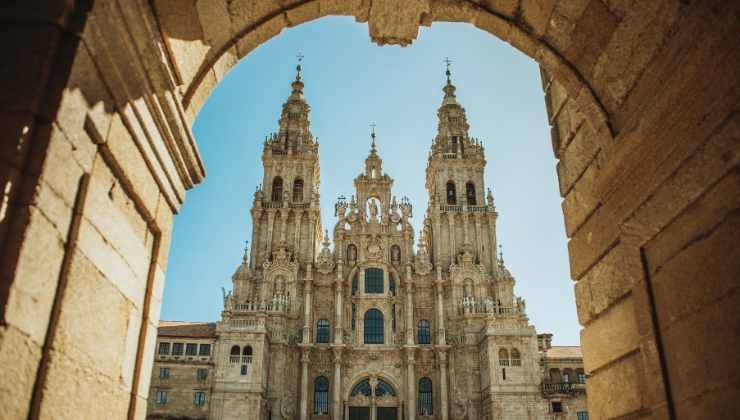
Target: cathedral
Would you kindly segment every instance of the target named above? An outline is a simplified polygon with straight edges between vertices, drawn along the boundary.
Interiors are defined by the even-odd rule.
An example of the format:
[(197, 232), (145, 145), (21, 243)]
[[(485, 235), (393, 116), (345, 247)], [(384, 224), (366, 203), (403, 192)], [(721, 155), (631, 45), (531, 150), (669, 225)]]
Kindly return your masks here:
[(497, 213), (492, 193), (484, 181), (485, 157), (482, 143), (470, 135), (464, 107), (458, 102), (449, 69), (437, 118), (437, 133), (429, 151), (425, 177), (429, 201), (419, 233), (412, 228), (413, 207), (408, 199), (395, 196), (393, 177), (385, 172), (373, 130), (370, 151), (354, 183), (355, 190), (349, 199), (340, 197), (335, 205), (335, 220), (325, 229), (321, 221), (319, 143), (310, 131), (309, 112), (299, 65), (290, 95), (282, 108), (278, 131), (265, 139), (262, 157), (264, 177), (253, 198), (251, 245), (233, 276), (233, 289), (223, 292), (223, 312), (217, 323), (161, 322), (154, 358), (148, 415), (149, 419), (346, 419), (350, 420), (425, 419), (587, 419), (584, 371), (579, 347), (551, 346), (551, 334), (538, 334), (527, 318), (525, 301), (514, 293), (515, 280), (497, 249)]

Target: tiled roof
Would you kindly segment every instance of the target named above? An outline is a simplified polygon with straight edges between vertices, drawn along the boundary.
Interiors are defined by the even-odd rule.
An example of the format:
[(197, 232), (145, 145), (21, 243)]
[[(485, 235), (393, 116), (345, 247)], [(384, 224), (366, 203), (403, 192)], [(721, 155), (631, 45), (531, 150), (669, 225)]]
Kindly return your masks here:
[(163, 337), (176, 337), (199, 338), (215, 338), (216, 323), (176, 321), (160, 321), (158, 329), (158, 336)]
[(553, 346), (549, 349), (548, 349), (546, 354), (548, 359), (582, 359), (583, 355), (580, 346)]

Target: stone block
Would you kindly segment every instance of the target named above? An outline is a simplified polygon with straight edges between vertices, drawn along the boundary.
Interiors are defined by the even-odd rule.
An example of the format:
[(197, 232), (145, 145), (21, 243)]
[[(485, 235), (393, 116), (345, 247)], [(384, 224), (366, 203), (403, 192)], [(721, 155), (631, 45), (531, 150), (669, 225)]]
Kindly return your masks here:
[[(736, 350), (740, 345), (740, 317), (734, 316), (740, 303), (740, 294), (737, 287), (729, 295), (711, 305), (707, 306), (676, 322), (663, 331), (664, 348), (671, 349), (665, 354), (673, 397), (677, 405), (682, 405), (690, 409), (691, 402), (703, 404), (731, 389), (737, 394), (737, 385), (740, 380), (740, 355)], [(716, 409), (710, 409), (706, 417), (713, 418)]]
[[(120, 365), (120, 370), (119, 374), (122, 382), (125, 387), (130, 389), (133, 385), (133, 381), (136, 370), (136, 365), (139, 354), (139, 338), (142, 325), (142, 318), (141, 309), (131, 305), (128, 312), (125, 337), (121, 353), (122, 361)], [(148, 373), (140, 372), (140, 375), (148, 375)]]
[(630, 292), (635, 284), (642, 280), (643, 275), (639, 250), (635, 247), (620, 243), (613, 248), (575, 284), (575, 291), (579, 320), (582, 325), (587, 325), (596, 317)]
[(557, 167), (559, 184), (561, 195), (565, 196), (570, 190), (586, 169), (594, 160), (600, 148), (600, 144), (594, 132), (588, 124), (582, 124), (578, 130), (570, 143), (561, 154)]
[(600, 201), (592, 189), (598, 171), (597, 158), (588, 165), (588, 166), (582, 175), (565, 197), (562, 203), (562, 207), (564, 215), (566, 235), (571, 238), (583, 224), (590, 217), (600, 204)]
[(661, 232), (647, 247), (652, 272), (658, 270), (662, 264), (694, 238), (703, 234), (709, 227), (717, 224), (728, 212), (740, 207), (740, 175), (737, 168), (740, 163), (740, 117), (732, 119), (706, 143), (702, 146), (677, 169), (634, 214), (630, 220), (650, 231)]
[(481, 2), (483, 6), (487, 9), (510, 18), (514, 18), (519, 8), (520, 0), (485, 0)]
[(514, 28), (512, 23), (495, 15), (482, 10), (480, 10), (474, 20), (474, 25), (480, 29), (488, 32), (504, 41), (510, 41), (511, 32)]
[(365, 2), (362, 0), (319, 0), (320, 10), (323, 15), (359, 16), (363, 13), (367, 13), (367, 11), (363, 12), (360, 10)]
[[(51, 351), (46, 383), (43, 393), (43, 401), (41, 405), (39, 418), (70, 419), (84, 418), (89, 419), (102, 419), (109, 418), (114, 413), (126, 413), (128, 408), (130, 393), (119, 384), (112, 381), (105, 375), (96, 370), (97, 366), (84, 365), (78, 360), (67, 358), (63, 352)], [(90, 402), (94, 397), (94, 403)]]
[(3, 278), (15, 279), (10, 286), (5, 311), (5, 323), (14, 326), (27, 335), (40, 346), (44, 343), (51, 310), (62, 262), (65, 254), (65, 237), (61, 236), (49, 220), (36, 207), (28, 207), (29, 217), (20, 248), (17, 264), (14, 272), (8, 272), (11, 267), (3, 265)]
[(470, 2), (460, 2), (448, 0), (438, 1), (430, 2), (431, 19), (438, 22), (456, 22), (473, 23), (480, 10), (480, 9), (472, 6)]
[(56, 53), (62, 42), (62, 33), (58, 27), (46, 24), (12, 25), (5, 24), (0, 31), (1, 38), (0, 49), (4, 62), (13, 64), (0, 66), (0, 79), (14, 82), (7, 83), (0, 99), (0, 110), (6, 111), (37, 113), (42, 111), (43, 103), (46, 99), (46, 90)]
[(596, 398), (588, 398), (589, 418), (600, 419), (613, 419), (640, 410), (643, 406), (643, 398), (640, 385), (642, 367), (641, 369), (639, 353), (634, 353), (591, 374), (586, 385), (588, 395), (600, 396)]
[[(685, 317), (690, 317), (707, 307), (715, 304), (737, 290), (740, 271), (740, 250), (737, 244), (738, 232), (740, 232), (740, 212), (736, 207), (719, 225), (693, 240), (651, 276), (660, 329), (668, 328)], [(703, 264), (696, 264), (699, 260)]]
[(593, 72), (593, 68), (619, 23), (618, 18), (609, 11), (602, 1), (595, 1), (591, 0), (582, 14), (571, 34), (570, 47), (567, 51), (562, 52), (566, 58), (578, 71), (582, 77), (589, 78)]
[[(119, 168), (123, 179), (118, 181), (129, 185), (134, 191), (138, 200), (152, 217), (156, 211), (160, 195), (160, 188), (149, 167), (144, 156), (140, 151), (120, 117), (116, 115), (112, 121), (109, 133), (106, 137), (106, 142), (104, 146)], [(143, 234), (141, 226), (138, 230)]]
[(639, 336), (635, 322), (633, 300), (628, 296), (614, 304), (595, 318), (581, 330), (581, 343), (585, 351), (584, 356), (584, 367), (586, 371), (594, 371), (612, 362), (637, 349), (639, 345)]
[(286, 14), (288, 22), (288, 26), (292, 27), (320, 18), (322, 15), (319, 2), (310, 2), (299, 5), (296, 7), (292, 7), (287, 10)]
[(521, 16), (525, 25), (530, 28), (533, 35), (538, 38), (543, 36), (549, 24), (550, 17), (555, 6), (556, 0), (521, 0), (520, 6)]
[(55, 337), (52, 347), (56, 351), (64, 353), (67, 358), (77, 361), (82, 365), (89, 365), (113, 382), (119, 381), (125, 350), (125, 341), (130, 310), (133, 306), (119, 291), (82, 253), (78, 252), (71, 259), (64, 296), (59, 314)]
[(12, 325), (7, 324), (0, 327), (0, 363), (3, 367), (3, 379), (0, 383), (0, 402), (3, 408), (3, 417), (10, 419), (19, 419), (27, 417), (38, 365), (41, 358), (41, 348), (39, 343)]

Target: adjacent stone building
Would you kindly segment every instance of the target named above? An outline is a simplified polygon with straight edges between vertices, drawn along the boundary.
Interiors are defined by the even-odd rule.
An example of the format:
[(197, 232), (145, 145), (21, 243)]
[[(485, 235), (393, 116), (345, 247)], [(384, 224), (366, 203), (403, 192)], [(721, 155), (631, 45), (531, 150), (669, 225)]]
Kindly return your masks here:
[[(322, 232), (319, 195), (319, 145), (309, 129), (309, 106), (304, 96), (299, 66), (290, 96), (283, 107), (278, 132), (267, 137), (263, 149), (264, 183), (255, 193), (251, 213), (253, 224), (251, 246), (233, 276), (233, 290), (224, 293), (223, 317), (217, 324), (161, 324), (150, 392), (149, 418), (280, 419), (579, 419), (587, 418), (581, 349), (550, 346), (551, 335), (538, 336), (526, 313), (525, 301), (514, 293), (515, 281), (497, 248), (496, 228), (497, 214), (492, 193), (484, 181), (485, 158), (482, 142), (470, 136), (465, 110), (458, 102), (448, 69), (443, 100), (438, 112), (438, 132), (430, 150), (426, 174), (429, 204), (419, 233), (412, 228), (413, 207), (407, 199), (395, 196), (392, 177), (384, 171), (373, 133), (370, 152), (354, 182), (354, 195), (336, 201), (333, 229)], [(213, 344), (213, 353), (200, 353), (204, 345)], [(205, 379), (198, 376), (201, 368), (208, 370)]]

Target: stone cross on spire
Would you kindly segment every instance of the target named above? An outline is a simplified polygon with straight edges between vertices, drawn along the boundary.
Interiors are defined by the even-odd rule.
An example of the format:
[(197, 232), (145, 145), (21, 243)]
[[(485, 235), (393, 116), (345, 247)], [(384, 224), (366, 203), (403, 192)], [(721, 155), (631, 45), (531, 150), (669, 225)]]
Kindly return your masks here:
[(372, 141), (371, 146), (371, 153), (375, 153), (376, 151), (376, 136), (375, 129), (376, 125), (374, 122), (370, 124), (371, 130), (371, 137)]
[(304, 55), (300, 52), (296, 55), (298, 63), (296, 67), (296, 80), (301, 80), (301, 76), (302, 66), (301, 64), (304, 57)]
[(446, 71), (445, 73), (447, 77), (447, 83), (450, 84), (451, 82), (451, 74), (450, 67), (452, 63), (452, 59), (451, 61), (448, 57), (444, 57), (446, 58), (442, 61), (446, 64)]

